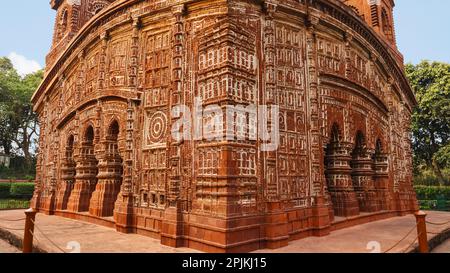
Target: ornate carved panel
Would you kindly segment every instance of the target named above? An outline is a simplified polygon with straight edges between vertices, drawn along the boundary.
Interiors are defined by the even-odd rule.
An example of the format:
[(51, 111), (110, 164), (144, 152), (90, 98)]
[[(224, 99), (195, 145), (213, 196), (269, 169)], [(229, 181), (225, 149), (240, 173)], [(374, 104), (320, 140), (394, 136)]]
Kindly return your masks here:
[(130, 42), (130, 38), (123, 38), (110, 42), (108, 56), (108, 61), (109, 87), (123, 87), (127, 85), (127, 71), (128, 57)]
[[(400, 54), (371, 31), (349, 6), (335, 0), (305, 1), (285, 0), (266, 0), (261, 3), (240, 0), (176, 1), (133, 1), (83, 0), (69, 8), (66, 0), (51, 2), (58, 11), (53, 49), (49, 55), (45, 81), (33, 98), (41, 129), (33, 207), (46, 212), (71, 216), (79, 212), (89, 213), (91, 219), (114, 216), (116, 229), (126, 232), (142, 232), (161, 239), (162, 243), (173, 246), (188, 245), (207, 251), (252, 250), (261, 246), (278, 247), (313, 231), (324, 235), (333, 224), (334, 216), (356, 216), (361, 212), (391, 215), (412, 212), (416, 207), (412, 183), (412, 160), (409, 131), (414, 98), (402, 69)], [(278, 106), (279, 142), (275, 151), (262, 151), (263, 143), (258, 130), (243, 132), (247, 124), (257, 125), (263, 119), (239, 110), (232, 118), (219, 114), (225, 121), (215, 137), (238, 135), (234, 138), (174, 140), (171, 135), (171, 127), (178, 119), (171, 115), (171, 107), (182, 104), (192, 109), (195, 97), (202, 97), (203, 107), (217, 105), (224, 110), (229, 106)], [(202, 121), (207, 125), (215, 116), (211, 112), (204, 111)], [(267, 121), (269, 130), (276, 127), (273, 121)], [(73, 134), (73, 143), (67, 140)]]

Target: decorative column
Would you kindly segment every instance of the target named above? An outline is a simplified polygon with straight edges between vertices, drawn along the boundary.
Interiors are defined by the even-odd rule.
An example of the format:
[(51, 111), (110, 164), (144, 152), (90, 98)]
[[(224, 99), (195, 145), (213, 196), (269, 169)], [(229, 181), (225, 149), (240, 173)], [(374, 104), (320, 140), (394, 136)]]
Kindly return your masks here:
[[(265, 13), (263, 29), (263, 57), (264, 63), (263, 70), (264, 72), (263, 81), (265, 89), (264, 91), (262, 103), (265, 105), (274, 104), (276, 103), (276, 80), (275, 63), (276, 59), (275, 32), (275, 24), (274, 17), (278, 3), (272, 0), (264, 2)], [(277, 196), (278, 192), (277, 187), (277, 175), (266, 175), (265, 192), (266, 201), (271, 202), (277, 200)], [(274, 152), (265, 152), (263, 153), (265, 164), (264, 168), (268, 174), (276, 173), (277, 163), (277, 154), (275, 150)]]
[(73, 212), (84, 212), (89, 210), (89, 205), (92, 193), (95, 188), (97, 181), (97, 171), (98, 173), (97, 165), (98, 163), (94, 153), (94, 146), (93, 139), (87, 139), (84, 135), (78, 153), (74, 157), (76, 164), (76, 173), (74, 187), (70, 196), (67, 209)]
[(127, 143), (124, 152), (125, 156), (123, 160), (123, 178), (122, 185), (115, 204), (114, 217), (116, 224), (116, 230), (120, 232), (129, 233), (133, 231), (133, 207), (134, 203), (133, 190), (133, 163), (135, 154), (134, 151), (135, 146), (134, 137), (140, 132), (135, 132), (136, 124), (138, 121), (136, 118), (136, 112), (139, 105), (140, 101), (135, 101), (130, 100), (128, 101), (125, 142)]
[(108, 217), (113, 216), (114, 206), (121, 187), (122, 177), (122, 160), (119, 153), (117, 135), (107, 135), (105, 140), (101, 142), (102, 149), (98, 157), (99, 164), (98, 165), (98, 171), (99, 173), (97, 177), (98, 181), (90, 202), (90, 206), (89, 210), (90, 214), (99, 217)]
[[(173, 27), (172, 62), (172, 85), (170, 97), (170, 103), (171, 107), (175, 106), (183, 102), (183, 88), (182, 84), (183, 66), (183, 50), (184, 30), (183, 19), (184, 5), (180, 5), (172, 8), (172, 12), (175, 19)], [(181, 143), (170, 140), (169, 155), (169, 167), (171, 170), (169, 176), (169, 180), (168, 203), (169, 207), (177, 207), (180, 193), (181, 173), (181, 150), (182, 146)]]
[[(129, 99), (128, 102), (126, 126), (125, 145), (125, 149), (119, 151), (119, 154), (123, 155), (122, 172), (123, 178), (119, 194), (117, 196), (114, 212), (114, 218), (116, 222), (116, 227), (117, 231), (127, 233), (132, 232), (134, 223), (133, 218), (134, 211), (133, 208), (134, 204), (133, 185), (133, 166), (136, 162), (135, 154), (136, 142), (137, 137), (141, 132), (138, 131), (139, 118), (136, 117), (141, 101), (141, 96), (138, 94), (138, 99), (134, 100)], [(133, 26), (130, 61), (129, 84), (130, 88), (134, 88), (138, 93), (138, 88), (140, 88), (138, 81), (139, 59), (139, 50), (141, 27), (141, 22), (139, 17), (135, 17), (132, 22)]]
[(98, 79), (98, 84), (97, 97), (99, 96), (102, 91), (105, 87), (106, 75), (106, 71), (107, 51), (108, 45), (109, 33), (105, 31), (100, 35), (101, 43), (101, 49), (99, 55)]
[(52, 135), (50, 148), (52, 152), (51, 164), (47, 165), (47, 167), (51, 165), (51, 169), (47, 170), (50, 172), (50, 182), (46, 190), (45, 203), (43, 207), (45, 213), (49, 215), (53, 215), (55, 210), (56, 200), (56, 194), (58, 181), (57, 177), (58, 173), (57, 174), (58, 166), (58, 153), (55, 151), (59, 151), (59, 132), (56, 130), (54, 130)]
[(390, 198), (389, 191), (388, 186), (389, 188), (389, 169), (388, 154), (380, 152), (376, 152), (374, 158), (374, 183), (375, 189), (377, 193), (378, 206), (379, 210), (388, 211), (386, 210), (391, 210), (391, 205), (389, 200)]
[(329, 229), (330, 223), (334, 218), (331, 208), (332, 204), (327, 203), (326, 181), (323, 161), (324, 155), (320, 124), (321, 124), (320, 113), (321, 106), (319, 94), (319, 79), (317, 65), (317, 47), (316, 28), (320, 21), (320, 17), (309, 10), (306, 20), (307, 31), (306, 42), (306, 57), (308, 70), (306, 99), (307, 109), (307, 122), (310, 128), (307, 130), (308, 138), (308, 149), (310, 157), (309, 163), (310, 165), (310, 184), (311, 198), (313, 209), (313, 225), (316, 230), (316, 235), (325, 235), (329, 233)]
[(412, 113), (411, 109), (406, 102), (406, 98), (403, 98), (402, 109), (401, 113), (403, 129), (402, 127), (402, 146), (404, 150), (404, 155), (403, 160), (405, 161), (404, 164), (405, 189), (407, 197), (405, 212), (413, 212), (419, 210), (419, 205), (417, 200), (416, 193), (413, 187), (413, 176), (412, 172), (413, 168), (413, 156), (411, 134), (411, 119)]
[[(169, 206), (165, 211), (161, 231), (161, 244), (177, 247), (182, 246), (182, 237), (183, 233), (182, 218), (182, 204), (180, 198), (180, 190), (182, 175), (181, 171), (182, 167), (182, 143), (173, 141), (170, 137), (168, 141), (169, 156), (168, 195), (167, 201)], [(183, 69), (184, 33), (184, 18), (185, 6), (183, 4), (172, 7), (172, 13), (174, 17), (174, 21), (172, 32), (173, 37), (172, 46), (172, 86), (170, 94), (170, 106), (172, 107), (183, 102), (183, 83), (182, 81)], [(176, 121), (174, 119), (171, 124)]]
[[(278, 171), (277, 160), (278, 156), (277, 151), (272, 151), (268, 152), (262, 151), (261, 155), (264, 161), (264, 167), (263, 171), (267, 175), (263, 175), (264, 179), (264, 201), (266, 205), (263, 230), (264, 228), (264, 234), (260, 236), (266, 238), (265, 247), (273, 249), (285, 246), (288, 244), (289, 237), (288, 232), (288, 219), (284, 209), (283, 203), (280, 199), (279, 186), (279, 180), (277, 175)], [(263, 61), (263, 65), (261, 69), (263, 74), (262, 80), (263, 90), (263, 94), (261, 103), (265, 105), (276, 105), (277, 101), (276, 58), (277, 60), (276, 47), (276, 28), (275, 17), (278, 9), (279, 1), (275, 0), (266, 0), (264, 3), (264, 17), (262, 34), (263, 46), (261, 60)], [(227, 159), (231, 162), (226, 163), (233, 172), (231, 175), (239, 175), (239, 171), (233, 171), (238, 167), (232, 155)], [(258, 122), (267, 122), (267, 126), (272, 126), (269, 120), (261, 120)]]
[(350, 153), (352, 149), (353, 145), (350, 143), (335, 141), (328, 146), (328, 153), (326, 157), (327, 166), (326, 171), (326, 175), (329, 193), (330, 193), (334, 209), (335, 216), (348, 217), (359, 215), (360, 209), (359, 211), (358, 201), (353, 187), (352, 178), (352, 171), (350, 164), (352, 158)]
[(61, 180), (58, 186), (56, 200), (56, 210), (66, 210), (68, 203), (74, 184), (76, 171), (76, 164), (73, 158), (73, 146), (68, 145), (65, 151), (64, 156), (61, 161)]
[(57, 154), (54, 152), (58, 150), (55, 146), (55, 131), (52, 132), (52, 125), (50, 121), (50, 115), (48, 111), (49, 107), (49, 98), (45, 98), (44, 107), (45, 132), (43, 132), (45, 136), (45, 140), (42, 144), (47, 148), (47, 150), (43, 157), (42, 161), (41, 170), (41, 178), (43, 181), (41, 185), (41, 192), (39, 200), (38, 208), (42, 211), (47, 214), (51, 214), (51, 212), (54, 207), (54, 203), (56, 183), (56, 173), (55, 166), (57, 158)]
[(398, 115), (396, 113), (396, 108), (393, 94), (395, 94), (394, 86), (394, 80), (391, 76), (388, 79), (388, 85), (387, 92), (388, 96), (389, 122), (388, 142), (390, 143), (389, 148), (389, 179), (388, 186), (389, 192), (391, 196), (390, 203), (390, 209), (400, 212), (401, 211), (400, 204), (400, 196), (399, 175), (395, 167), (397, 159), (397, 151), (396, 147), (398, 147), (397, 130)]
[(42, 172), (43, 160), (43, 155), (42, 150), (44, 146), (45, 141), (46, 123), (45, 121), (46, 117), (46, 110), (45, 106), (42, 114), (41, 112), (38, 117), (40, 131), (39, 142), (39, 146), (42, 152), (38, 153), (36, 167), (35, 192), (34, 191), (30, 206), (36, 210), (40, 210), (40, 202), (43, 190), (44, 190), (43, 171)]
[(374, 212), (379, 211), (377, 204), (377, 195), (375, 191), (373, 176), (374, 176), (374, 172), (372, 168), (373, 163), (372, 159), (373, 151), (368, 149), (364, 147), (357, 147), (353, 152), (353, 158), (351, 162), (352, 170), (352, 176), (353, 184), (357, 197), (359, 203), (360, 211), (363, 212)]
[(79, 66), (77, 73), (76, 87), (75, 100), (75, 105), (78, 105), (79, 102), (84, 99), (84, 97), (86, 93), (85, 85), (85, 81), (86, 77), (85, 78), (86, 64), (85, 52), (83, 49), (79, 54), (78, 56)]

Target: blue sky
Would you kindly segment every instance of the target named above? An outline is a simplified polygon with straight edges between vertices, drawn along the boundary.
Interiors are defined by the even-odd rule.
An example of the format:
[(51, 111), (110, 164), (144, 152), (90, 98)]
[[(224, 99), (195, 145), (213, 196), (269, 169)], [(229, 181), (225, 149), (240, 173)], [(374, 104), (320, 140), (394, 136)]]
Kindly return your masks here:
[[(0, 13), (0, 56), (11, 56), (15, 61), (15, 65), (24, 73), (34, 70), (45, 64), (45, 58), (50, 46), (53, 28), (55, 12), (51, 9), (49, 4), (50, 0), (15, 0), (13, 1), (3, 1)], [(450, 16), (448, 12), (450, 8), (450, 1), (446, 0), (396, 0), (395, 21), (398, 45), (401, 51), (405, 56), (405, 61), (416, 63), (423, 59), (443, 61), (450, 63)]]

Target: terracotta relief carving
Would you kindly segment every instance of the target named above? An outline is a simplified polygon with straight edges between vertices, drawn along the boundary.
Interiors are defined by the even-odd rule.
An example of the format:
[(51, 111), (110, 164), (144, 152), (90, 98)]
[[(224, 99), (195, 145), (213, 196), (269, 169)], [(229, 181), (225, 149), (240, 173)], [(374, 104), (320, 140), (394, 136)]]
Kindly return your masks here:
[[(45, 81), (33, 98), (41, 129), (36, 177), (37, 183), (32, 205), (40, 211), (116, 227), (119, 232), (138, 232), (161, 240), (162, 244), (176, 247), (185, 246), (211, 252), (251, 251), (260, 248), (278, 248), (293, 240), (312, 235), (326, 235), (342, 217), (353, 217), (349, 225), (410, 213), (417, 209), (417, 201), (412, 186), (412, 158), (409, 135), (412, 109), (416, 103), (402, 70), (402, 59), (395, 46), (391, 1), (381, 1), (380, 6), (366, 6), (366, 1), (319, 0), (310, 2), (286, 0), (244, 1), (240, 0), (164, 1), (116, 1), (82, 0), (71, 6), (67, 0), (52, 0), (52, 7), (57, 10), (53, 48), (49, 54)], [(223, 120), (211, 140), (204, 137), (175, 139), (172, 131), (180, 117), (174, 107), (182, 105), (193, 112), (198, 100), (203, 111), (199, 120), (207, 125), (217, 117)], [(251, 126), (261, 123), (275, 129), (279, 123), (277, 150), (266, 151), (259, 131)], [(258, 111), (266, 107), (278, 107), (279, 113), (266, 120), (243, 110), (249, 105)]]

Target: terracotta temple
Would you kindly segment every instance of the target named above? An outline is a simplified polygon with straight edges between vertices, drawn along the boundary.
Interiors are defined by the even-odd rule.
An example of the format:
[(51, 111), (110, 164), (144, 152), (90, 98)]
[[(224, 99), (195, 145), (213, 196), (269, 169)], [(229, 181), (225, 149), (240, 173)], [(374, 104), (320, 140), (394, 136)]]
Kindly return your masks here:
[[(55, 28), (44, 80), (32, 100), (39, 117), (40, 133), (36, 186), (32, 206), (41, 212), (95, 223), (115, 228), (120, 232), (142, 234), (156, 238), (164, 245), (197, 249), (208, 252), (245, 252), (263, 248), (277, 248), (287, 245), (289, 241), (311, 236), (324, 236), (336, 229), (414, 212), (418, 207), (412, 184), (412, 157), (410, 141), (411, 112), (417, 103), (403, 71), (403, 58), (396, 45), (392, 0), (67, 0), (51, 0), (51, 6), (56, 12)], [(176, 105), (193, 106), (195, 97), (201, 97), (203, 105), (279, 105), (279, 147), (274, 151), (262, 151), (260, 140), (227, 139), (222, 141), (194, 140), (175, 141), (170, 132), (176, 120), (171, 109)], [(237, 128), (243, 121), (233, 116), (224, 122)]]

